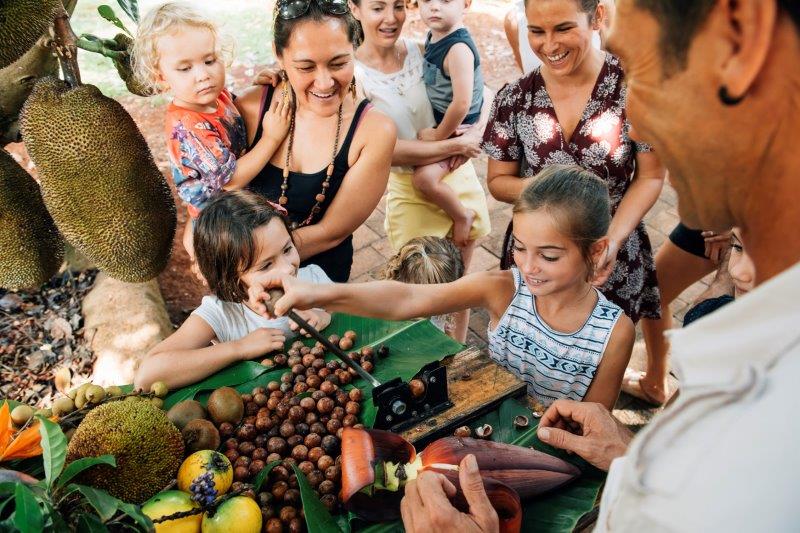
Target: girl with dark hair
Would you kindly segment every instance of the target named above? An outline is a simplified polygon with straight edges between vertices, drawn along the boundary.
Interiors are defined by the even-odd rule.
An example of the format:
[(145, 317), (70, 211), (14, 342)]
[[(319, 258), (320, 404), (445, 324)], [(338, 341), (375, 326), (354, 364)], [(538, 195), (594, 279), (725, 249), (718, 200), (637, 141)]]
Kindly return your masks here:
[[(474, 307), (486, 307), (490, 316), (488, 336), (490, 356), (526, 381), (530, 396), (545, 406), (560, 398), (598, 402), (610, 409), (617, 399), (623, 374), (631, 353), (634, 337), (633, 324), (620, 308), (606, 299), (590, 282), (608, 249), (607, 231), (610, 219), (609, 198), (606, 185), (594, 175), (576, 166), (551, 166), (536, 177), (519, 197), (514, 207), (515, 265), (511, 270), (473, 273), (451, 283), (427, 284), (407, 284), (394, 281), (378, 281), (369, 283), (316, 285), (287, 276), (275, 276), (261, 287), (268, 287), (280, 280), (287, 294), (275, 303), (276, 314), (281, 315), (291, 308), (304, 309), (322, 305), (329, 309), (394, 320), (440, 315)], [(264, 313), (269, 296), (261, 289), (250, 290), (250, 307)]]
[[(287, 338), (295, 334), (299, 326), (285, 318), (266, 319), (252, 311), (247, 302), (248, 288), (276, 274), (291, 275), (313, 283), (331, 283), (322, 269), (315, 265), (300, 266), (300, 258), (283, 210), (255, 194), (245, 191), (220, 194), (209, 202), (198, 218), (194, 231), (194, 243), (198, 266), (213, 295), (204, 297), (200, 305), (172, 335), (155, 346), (147, 355), (136, 372), (134, 385), (148, 391), (151, 383), (163, 380), (171, 389), (194, 383), (236, 361), (252, 359), (274, 350), (282, 349)], [(321, 309), (300, 312), (305, 320), (318, 329), (324, 329), (330, 322), (330, 315)]]
[(283, 206), (288, 212), (303, 265), (310, 263), (318, 265), (335, 281), (344, 282), (349, 278), (353, 257), (352, 234), (374, 210), (386, 187), (396, 135), (393, 122), (356, 95), (354, 77), (354, 53), (359, 34), (358, 26), (349, 11), (346, 0), (279, 0), (275, 6), (274, 45), (284, 81), (279, 87), (265, 86), (253, 87), (239, 98), (238, 103), (250, 134), (249, 145), (256, 144), (263, 134), (261, 123), (274, 98), (283, 98), (292, 105), (289, 133), (270, 161), (250, 183), (248, 188)]
[[(635, 323), (642, 317), (656, 318), (660, 317), (660, 300), (651, 246), (642, 219), (658, 199), (666, 172), (648, 145), (634, 140), (626, 112), (626, 90), (623, 71), (617, 58), (594, 47), (591, 42), (593, 32), (599, 29), (600, 8), (597, 0), (526, 0), (528, 38), (533, 50), (543, 63), (528, 75), (508, 85), (497, 94), (482, 146), (488, 156), (487, 185), (493, 198), (512, 204), (536, 174), (550, 164), (576, 164), (600, 176), (609, 186), (612, 220), (608, 231), (609, 244), (608, 253), (595, 281), (608, 299), (619, 305)], [(509, 267), (513, 250), (512, 228), (508, 227), (501, 266)]]

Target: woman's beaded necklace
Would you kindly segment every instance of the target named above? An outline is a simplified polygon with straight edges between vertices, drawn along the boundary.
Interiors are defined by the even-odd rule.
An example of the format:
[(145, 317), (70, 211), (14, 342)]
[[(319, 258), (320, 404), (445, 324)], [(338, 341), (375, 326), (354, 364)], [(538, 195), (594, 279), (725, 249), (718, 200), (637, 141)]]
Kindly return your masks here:
[[(326, 170), (326, 176), (322, 184), (322, 189), (315, 197), (316, 203), (312, 208), (307, 218), (300, 223), (292, 222), (292, 230), (310, 224), (314, 217), (321, 209), (321, 204), (325, 201), (333, 172), (335, 159), (338, 151), (343, 115), (343, 109), (341, 103), (338, 110), (336, 135), (333, 146), (331, 160)], [(295, 128), (296, 109), (293, 107), (290, 121), (288, 143), (283, 171), (282, 173), (283, 179), (281, 186), (281, 194), (279, 198), (279, 204), (285, 207), (288, 203), (288, 199), (286, 195), (288, 188), (290, 163), (293, 145)]]

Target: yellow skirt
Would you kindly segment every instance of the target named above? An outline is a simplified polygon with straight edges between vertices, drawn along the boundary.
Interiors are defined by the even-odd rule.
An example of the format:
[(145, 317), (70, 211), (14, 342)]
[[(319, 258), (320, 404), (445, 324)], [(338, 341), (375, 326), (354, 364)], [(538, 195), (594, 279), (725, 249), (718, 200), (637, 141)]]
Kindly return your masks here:
[[(438, 206), (422, 197), (412, 184), (413, 170), (399, 169), (395, 167), (389, 175), (385, 223), (385, 227), (390, 245), (396, 251), (414, 237), (428, 236), (445, 237), (452, 236), (452, 219)], [(454, 190), (462, 204), (476, 213), (470, 235), (471, 240), (490, 234), (491, 228), (485, 193), (479, 181), (472, 162), (469, 161), (442, 179)]]

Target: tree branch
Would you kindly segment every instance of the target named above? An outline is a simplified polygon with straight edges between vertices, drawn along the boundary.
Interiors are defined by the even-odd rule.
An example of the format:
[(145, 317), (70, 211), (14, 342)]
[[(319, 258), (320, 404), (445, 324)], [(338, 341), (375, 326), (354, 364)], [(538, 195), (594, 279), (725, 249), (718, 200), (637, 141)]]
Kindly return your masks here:
[(77, 47), (76, 43), (77, 39), (69, 23), (69, 15), (66, 10), (61, 9), (56, 15), (54, 20), (53, 29), (54, 48), (60, 62), (65, 81), (73, 87), (81, 85), (80, 71), (77, 60)]

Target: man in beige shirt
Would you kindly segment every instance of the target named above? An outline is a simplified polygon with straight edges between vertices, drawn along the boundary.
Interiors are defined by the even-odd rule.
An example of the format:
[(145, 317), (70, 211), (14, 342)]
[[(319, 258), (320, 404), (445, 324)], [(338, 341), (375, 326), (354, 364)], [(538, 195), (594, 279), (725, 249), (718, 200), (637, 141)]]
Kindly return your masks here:
[[(800, 389), (800, 166), (797, 131), (800, 126), (800, 1), (789, 0), (617, 0), (617, 15), (607, 47), (624, 62), (628, 85), (627, 112), (639, 138), (652, 144), (667, 167), (678, 194), (680, 219), (689, 226), (722, 231), (737, 225), (755, 266), (759, 287), (733, 304), (671, 335), (672, 352), (682, 382), (680, 397), (635, 438), (600, 405), (561, 400), (554, 402), (543, 417), (537, 434), (542, 441), (574, 452), (599, 468), (610, 470), (596, 531), (796, 531), (800, 524), (800, 505), (795, 501), (800, 493), (800, 419), (794, 411)], [(455, 511), (444, 496), (453, 490), (438, 474), (425, 473), (407, 487), (402, 509), (407, 531), (497, 531), (497, 519), (483, 491), (475, 463), (467, 457), (459, 473), (470, 507), (469, 515)]]

